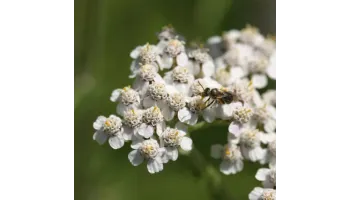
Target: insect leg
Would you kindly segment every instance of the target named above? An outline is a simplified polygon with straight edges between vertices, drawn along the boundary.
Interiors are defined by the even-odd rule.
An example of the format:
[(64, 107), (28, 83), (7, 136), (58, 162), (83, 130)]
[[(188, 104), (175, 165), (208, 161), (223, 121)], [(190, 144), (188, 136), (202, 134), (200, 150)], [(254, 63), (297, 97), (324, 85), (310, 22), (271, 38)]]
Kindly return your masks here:
[(213, 101), (212, 101), (204, 108), (203, 109), (203, 110), (207, 108), (213, 104), (216, 100), (214, 98)]

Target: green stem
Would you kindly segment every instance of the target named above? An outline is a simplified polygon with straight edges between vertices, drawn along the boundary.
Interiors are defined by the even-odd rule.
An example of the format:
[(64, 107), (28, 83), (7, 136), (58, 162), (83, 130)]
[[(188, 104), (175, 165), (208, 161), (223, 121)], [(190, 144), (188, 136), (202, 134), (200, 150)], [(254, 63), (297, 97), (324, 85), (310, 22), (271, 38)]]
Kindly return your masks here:
[[(212, 198), (213, 199), (231, 200), (234, 199), (227, 190), (223, 183), (222, 178), (221, 172), (218, 171), (216, 166), (215, 168), (211, 163), (207, 161), (203, 155), (197, 148), (193, 147), (191, 152), (189, 156), (194, 169), (198, 174), (200, 178), (205, 180), (209, 191)], [(192, 132), (197, 131), (200, 129), (204, 129), (208, 126), (214, 125), (213, 124), (209, 124), (205, 122), (200, 122), (194, 126), (190, 127), (189, 132)], [(223, 121), (219, 121), (214, 124), (216, 125), (227, 125), (227, 122)]]
[(227, 190), (223, 183), (221, 175), (219, 171), (213, 165), (208, 162), (200, 152), (197, 148), (193, 148), (191, 153), (190, 155), (193, 166), (196, 170), (198, 172), (198, 176), (206, 182), (208, 190), (210, 193), (212, 199), (230, 200), (234, 199)]

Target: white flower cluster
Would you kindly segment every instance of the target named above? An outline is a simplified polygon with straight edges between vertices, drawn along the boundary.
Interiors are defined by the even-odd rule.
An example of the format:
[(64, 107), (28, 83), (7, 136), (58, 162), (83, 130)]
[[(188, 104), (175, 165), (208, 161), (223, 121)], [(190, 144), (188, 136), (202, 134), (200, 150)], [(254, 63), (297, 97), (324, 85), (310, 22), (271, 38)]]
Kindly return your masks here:
[(208, 39), (208, 49), (201, 47), (191, 48), (187, 47), (185, 41), (170, 27), (164, 27), (158, 35), (158, 44), (146, 44), (135, 48), (130, 54), (133, 60), (130, 68), (131, 72), (130, 78), (134, 79), (133, 85), (119, 89), (113, 90), (110, 100), (118, 104), (116, 112), (120, 117), (113, 115), (107, 117), (99, 116), (93, 125), (96, 131), (92, 138), (102, 145), (108, 138), (110, 146), (114, 149), (122, 148), (126, 141), (131, 141), (132, 151), (127, 155), (132, 165), (138, 166), (146, 159), (148, 172), (153, 173), (162, 171), (164, 163), (177, 160), (179, 152), (192, 150), (192, 141), (187, 135), (187, 126), (195, 126), (200, 122), (212, 123), (219, 120), (227, 122), (227, 143), (223, 145), (216, 144), (211, 147), (211, 156), (218, 159), (222, 159), (219, 170), (226, 175), (238, 173), (244, 169), (243, 159), (264, 164), (269, 164), (270, 168), (263, 168), (258, 171), (256, 178), (262, 182), (265, 189), (255, 188), (249, 195), (249, 199), (275, 199), (276, 164), (276, 90), (268, 90), (261, 95), (258, 90), (266, 87), (269, 79), (275, 79), (275, 41), (260, 34), (256, 28), (249, 26), (241, 31), (235, 30), (228, 31), (221, 36), (215, 36)]

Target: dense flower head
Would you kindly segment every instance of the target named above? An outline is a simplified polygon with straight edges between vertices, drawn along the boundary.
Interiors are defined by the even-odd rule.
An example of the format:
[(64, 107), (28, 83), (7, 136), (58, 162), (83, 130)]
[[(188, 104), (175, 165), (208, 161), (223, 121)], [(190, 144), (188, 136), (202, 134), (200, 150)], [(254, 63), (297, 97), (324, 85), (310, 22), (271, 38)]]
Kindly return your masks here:
[(143, 122), (150, 125), (155, 126), (158, 124), (156, 123), (162, 122), (164, 119), (162, 114), (160, 110), (157, 106), (155, 106), (150, 108), (149, 108), (144, 111), (142, 121), (143, 119)]
[(142, 123), (143, 111), (134, 109), (129, 109), (131, 110), (127, 110), (124, 114), (124, 123), (130, 127), (136, 127), (140, 125)]
[(167, 98), (168, 94), (165, 87), (165, 84), (161, 83), (155, 83), (150, 85), (149, 84), (148, 90), (151, 97), (155, 100), (163, 100)]
[(145, 81), (153, 81), (156, 76), (157, 73), (156, 68), (156, 67), (150, 64), (146, 64), (141, 66), (140, 74), (141, 78)]
[(267, 85), (276, 78), (276, 43), (275, 38), (262, 35), (257, 28), (249, 25), (241, 30), (230, 30), (225, 32), (220, 36), (214, 36), (208, 39), (207, 44), (189, 48), (186, 44), (184, 38), (176, 32), (172, 26), (166, 26), (157, 34), (158, 44), (146, 44), (138, 46), (129, 54), (132, 59), (130, 68), (131, 72), (129, 78), (134, 79), (131, 86), (122, 87), (113, 91), (110, 100), (117, 103), (117, 113), (120, 117), (113, 115), (107, 117), (99, 116), (93, 124), (95, 131), (93, 139), (100, 144), (104, 144), (107, 140), (113, 149), (122, 148), (126, 142), (131, 142), (130, 146), (133, 150), (127, 156), (133, 166), (139, 166), (143, 161), (147, 161), (147, 169), (151, 174), (161, 172), (169, 161), (176, 161), (181, 154), (188, 154), (195, 146), (188, 131), (200, 128), (207, 123), (217, 123), (226, 126), (228, 131), (214, 133), (213, 138), (222, 133), (227, 135), (227, 140), (223, 145), (215, 144), (211, 146), (211, 157), (222, 160), (218, 168), (224, 175), (233, 175), (243, 170), (245, 161), (257, 162), (263, 165), (268, 164), (268, 168), (262, 168), (257, 171), (256, 178), (262, 182), (263, 188), (257, 187), (248, 195), (249, 199), (264, 200), (276, 199), (276, 90), (272, 89), (266, 90)]

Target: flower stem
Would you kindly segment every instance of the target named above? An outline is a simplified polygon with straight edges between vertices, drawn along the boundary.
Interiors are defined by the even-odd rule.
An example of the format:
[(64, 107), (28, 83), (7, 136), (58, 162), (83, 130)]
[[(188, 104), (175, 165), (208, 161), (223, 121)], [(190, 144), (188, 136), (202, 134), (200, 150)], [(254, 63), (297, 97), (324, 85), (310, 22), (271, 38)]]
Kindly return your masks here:
[(194, 147), (190, 155), (192, 162), (192, 164), (201, 179), (204, 179), (207, 185), (208, 190), (210, 193), (212, 199), (232, 200), (234, 199), (227, 190), (222, 181), (222, 178), (220, 173), (212, 164), (207, 161), (197, 148)]

